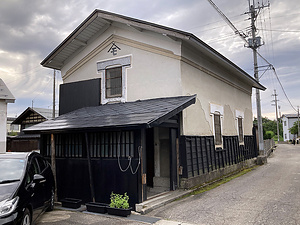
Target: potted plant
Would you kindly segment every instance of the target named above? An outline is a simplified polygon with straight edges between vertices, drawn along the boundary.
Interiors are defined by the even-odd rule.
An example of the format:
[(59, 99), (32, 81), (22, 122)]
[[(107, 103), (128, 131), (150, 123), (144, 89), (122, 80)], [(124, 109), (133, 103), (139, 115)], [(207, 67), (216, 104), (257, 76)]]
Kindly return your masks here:
[(110, 198), (111, 202), (107, 208), (107, 210), (108, 214), (112, 215), (116, 215), (126, 217), (130, 215), (131, 213), (131, 207), (129, 207), (129, 202), (128, 204), (129, 197), (126, 192), (124, 195), (118, 194), (116, 194), (112, 192)]

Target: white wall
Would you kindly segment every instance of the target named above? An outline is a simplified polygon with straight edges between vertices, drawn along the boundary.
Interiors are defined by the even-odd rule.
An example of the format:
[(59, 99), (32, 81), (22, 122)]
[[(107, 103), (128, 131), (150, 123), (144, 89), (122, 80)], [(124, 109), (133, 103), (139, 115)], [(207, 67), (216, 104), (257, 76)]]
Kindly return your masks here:
[[(65, 83), (97, 78), (101, 78), (103, 74), (97, 72), (97, 62), (122, 57), (131, 56), (131, 66), (126, 69), (127, 97), (126, 101), (133, 101), (143, 99), (177, 96), (181, 95), (181, 75), (179, 56), (174, 53), (180, 53), (180, 42), (176, 42), (162, 35), (159, 35), (145, 31), (140, 33), (132, 32), (128, 26), (123, 27), (113, 27), (109, 29), (79, 54), (67, 63), (67, 64), (62, 70), (62, 75)], [(112, 41), (122, 50), (118, 50), (117, 55), (113, 56), (109, 51)], [(97, 48), (98, 45), (98, 49), (93, 56), (86, 57), (89, 53)], [(104, 43), (100, 48), (98, 43)], [(85, 56), (87, 60), (82, 60)], [(72, 65), (79, 63), (75, 67)]]
[[(288, 141), (293, 139), (294, 137), (294, 135), (290, 133), (289, 128), (291, 128), (297, 120), (297, 118), (288, 118), (284, 116), (282, 119), (283, 123), (283, 131), (284, 141)], [(285, 125), (286, 123), (286, 127)]]
[(243, 84), (232, 74), (224, 68), (222, 68), (208, 60), (200, 54), (194, 56), (192, 51), (185, 50), (185, 56), (186, 60), (181, 64), (182, 72), (183, 95), (193, 94), (197, 93), (197, 101), (195, 105), (186, 109), (183, 114), (184, 118), (183, 122), (184, 126), (183, 134), (188, 135), (213, 135), (213, 121), (211, 113), (211, 105), (217, 105), (221, 107), (223, 112), (221, 116), (221, 123), (222, 135), (230, 136), (233, 135), (238, 135), (237, 122), (237, 117), (242, 116), (243, 118), (243, 131), (244, 135), (252, 135), (253, 120), (252, 113), (251, 93), (252, 89), (250, 85)]
[(7, 114), (7, 104), (5, 100), (0, 100), (0, 153), (5, 153), (6, 151), (6, 132)]
[[(131, 64), (126, 70), (126, 101), (134, 101), (140, 99), (144, 99), (197, 94), (197, 100), (196, 104), (189, 107), (183, 112), (183, 134), (188, 135), (213, 135), (213, 127), (212, 118), (210, 114), (210, 108), (211, 104), (217, 104), (222, 106), (224, 110), (224, 114), (222, 118), (222, 135), (238, 135), (237, 124), (237, 111), (244, 116), (243, 121), (244, 135), (252, 135), (252, 110), (251, 95), (252, 89), (250, 85), (243, 82), (229, 71), (213, 61), (209, 60), (198, 51), (185, 47), (181, 41), (175, 41), (163, 35), (147, 31), (140, 32), (130, 27), (118, 24), (114, 24), (99, 37), (88, 44), (86, 48), (73, 58), (63, 67), (62, 72), (64, 83), (84, 80), (96, 78), (101, 78), (103, 74), (97, 72), (97, 62), (127, 56), (131, 56)], [(120, 49), (115, 56), (109, 51), (113, 41)]]

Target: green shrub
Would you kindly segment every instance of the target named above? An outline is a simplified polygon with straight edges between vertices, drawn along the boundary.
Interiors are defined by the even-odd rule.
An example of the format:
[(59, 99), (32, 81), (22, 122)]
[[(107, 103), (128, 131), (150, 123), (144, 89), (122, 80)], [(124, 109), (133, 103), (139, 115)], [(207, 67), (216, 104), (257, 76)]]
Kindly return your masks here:
[(120, 194), (116, 194), (112, 192), (110, 196), (110, 198), (111, 202), (109, 206), (113, 208), (119, 208), (128, 209), (129, 207), (129, 202), (128, 204), (129, 197), (126, 192), (124, 195), (124, 196)]
[(274, 137), (274, 132), (272, 131), (266, 131), (264, 138), (264, 140), (268, 139), (272, 139), (270, 138)]

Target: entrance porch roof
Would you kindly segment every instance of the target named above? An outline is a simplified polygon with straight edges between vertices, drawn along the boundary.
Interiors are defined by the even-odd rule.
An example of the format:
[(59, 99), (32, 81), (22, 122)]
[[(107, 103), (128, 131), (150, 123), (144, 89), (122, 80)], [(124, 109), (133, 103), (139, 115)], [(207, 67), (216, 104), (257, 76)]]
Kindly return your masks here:
[(106, 129), (125, 128), (129, 127), (136, 128), (149, 128), (160, 125), (192, 104), (194, 104), (196, 100), (196, 95), (185, 96), (140, 100), (132, 102), (108, 104), (92, 107), (85, 107), (62, 115), (52, 120), (48, 120), (28, 128), (23, 131), (26, 133), (55, 133), (64, 132)]

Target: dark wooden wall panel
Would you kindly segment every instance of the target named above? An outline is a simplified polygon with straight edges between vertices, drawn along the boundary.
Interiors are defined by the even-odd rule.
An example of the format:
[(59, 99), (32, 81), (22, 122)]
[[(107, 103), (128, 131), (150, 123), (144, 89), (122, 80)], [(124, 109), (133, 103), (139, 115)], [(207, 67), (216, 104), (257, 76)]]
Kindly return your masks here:
[(238, 136), (223, 136), (223, 149), (219, 148), (215, 149), (214, 138), (213, 136), (181, 136), (180, 139), (180, 158), (181, 165), (183, 169), (182, 177), (185, 178), (194, 177), (203, 174), (208, 173), (214, 170), (235, 164), (247, 159), (250, 159), (257, 156), (256, 152), (255, 144), (255, 140), (254, 136), (244, 136), (244, 145), (239, 144)]

